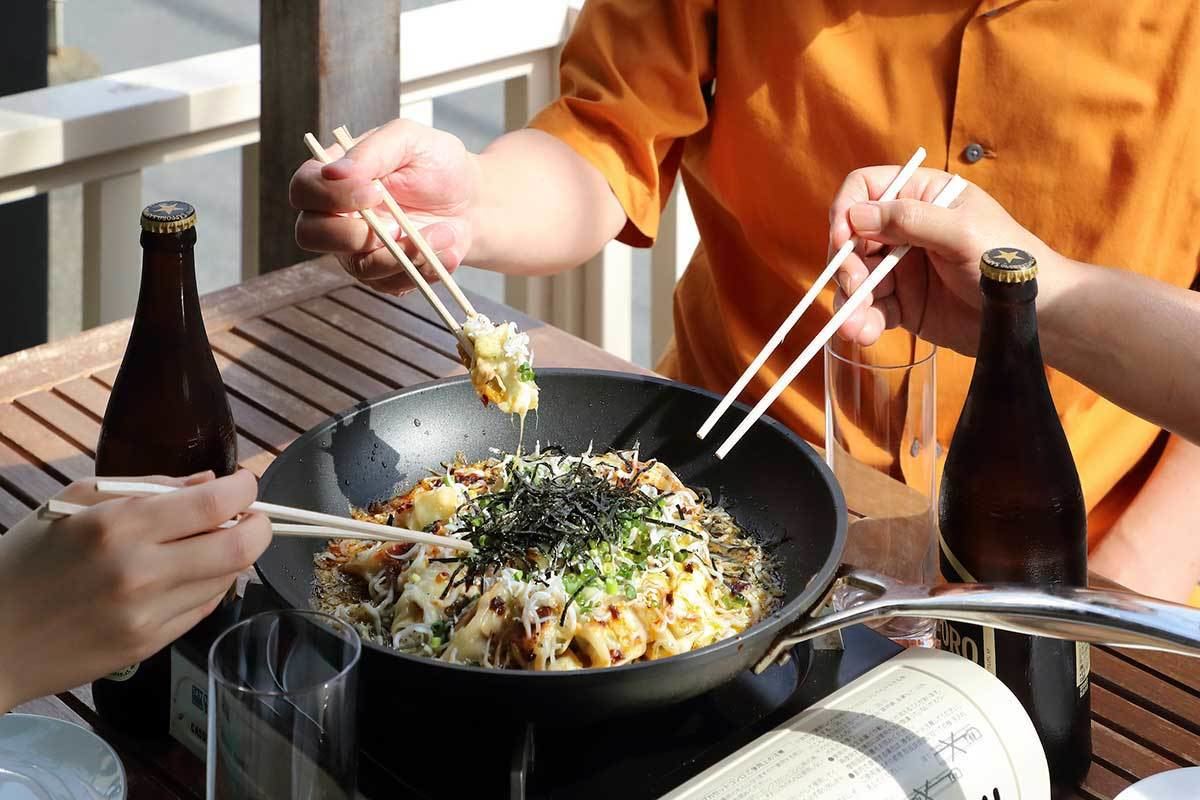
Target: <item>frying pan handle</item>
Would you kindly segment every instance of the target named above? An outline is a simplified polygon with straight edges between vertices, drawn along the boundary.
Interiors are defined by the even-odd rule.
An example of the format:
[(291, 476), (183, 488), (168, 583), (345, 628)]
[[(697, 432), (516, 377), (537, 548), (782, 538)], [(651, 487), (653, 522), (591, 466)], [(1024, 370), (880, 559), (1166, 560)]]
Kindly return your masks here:
[(816, 617), (805, 617), (776, 641), (767, 655), (755, 667), (756, 674), (764, 670), (795, 645), (855, 624), (897, 617), (921, 617), (975, 624), (1032, 635), (1138, 649), (1154, 649), (1190, 656), (1200, 656), (1200, 610), (1128, 592), (1067, 587), (1037, 587), (997, 584), (947, 584), (928, 586), (903, 584), (873, 572), (843, 564), (830, 592), (843, 583), (870, 593), (869, 599), (845, 610)]

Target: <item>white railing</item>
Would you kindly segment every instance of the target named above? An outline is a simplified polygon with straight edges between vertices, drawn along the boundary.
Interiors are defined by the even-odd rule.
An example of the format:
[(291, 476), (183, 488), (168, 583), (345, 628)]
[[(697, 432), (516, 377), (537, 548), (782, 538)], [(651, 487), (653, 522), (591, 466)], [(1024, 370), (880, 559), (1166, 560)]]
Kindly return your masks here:
[[(137, 292), (138, 244), (127, 223), (141, 208), (141, 170), (151, 166), (233, 148), (242, 152), (242, 275), (256, 274), (260, 83), (258, 46), (250, 46), (0, 98), (0, 204), (66, 186), (83, 184), (84, 283), (81, 294), (85, 327), (132, 314)], [(401, 15), (401, 115), (431, 123), (433, 98), (497, 82), (504, 85), (506, 129), (521, 128), (535, 111), (557, 95), (559, 54), (582, 0), (458, 0)], [(614, 242), (581, 268), (550, 278), (506, 279), (505, 300), (624, 357), (630, 356), (632, 323), (631, 252)], [(651, 353), (657, 358), (670, 336), (671, 292), (698, 239), (684, 197), (678, 191), (665, 211), (660, 236), (652, 254)]]

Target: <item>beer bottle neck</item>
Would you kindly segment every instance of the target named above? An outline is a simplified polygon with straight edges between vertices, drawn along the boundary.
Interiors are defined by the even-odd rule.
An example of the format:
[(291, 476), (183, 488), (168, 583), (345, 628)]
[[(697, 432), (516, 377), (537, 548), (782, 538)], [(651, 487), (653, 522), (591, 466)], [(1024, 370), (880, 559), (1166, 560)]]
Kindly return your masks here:
[(180, 233), (170, 234), (155, 234), (143, 232), (141, 239), (143, 253), (141, 283), (134, 324), (135, 331), (140, 328), (151, 328), (157, 336), (192, 338), (198, 335), (207, 344), (199, 303), (194, 258), (195, 230), (191, 229)]
[(977, 358), (980, 363), (1009, 378), (1022, 374), (1036, 373), (1044, 383), (1044, 367), (1039, 343), (1035, 302), (1037, 291), (1035, 281), (1018, 284), (1001, 284), (984, 278), (981, 333)]

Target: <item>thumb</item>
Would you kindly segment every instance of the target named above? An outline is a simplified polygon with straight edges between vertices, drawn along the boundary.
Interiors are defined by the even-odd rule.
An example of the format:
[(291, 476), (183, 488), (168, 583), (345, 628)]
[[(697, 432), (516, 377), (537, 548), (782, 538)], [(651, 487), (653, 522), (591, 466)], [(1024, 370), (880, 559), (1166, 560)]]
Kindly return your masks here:
[(396, 119), (360, 138), (355, 145), (338, 160), (322, 167), (322, 176), (329, 180), (352, 179), (365, 182), (386, 176), (393, 171), (402, 168), (412, 160), (418, 141), (428, 132), (427, 128), (409, 120)]
[(858, 203), (849, 209), (848, 216), (855, 233), (863, 238), (888, 244), (909, 244), (927, 249), (940, 250), (951, 249), (962, 236), (961, 223), (956, 217), (955, 211), (913, 199), (905, 199), (886, 202)]

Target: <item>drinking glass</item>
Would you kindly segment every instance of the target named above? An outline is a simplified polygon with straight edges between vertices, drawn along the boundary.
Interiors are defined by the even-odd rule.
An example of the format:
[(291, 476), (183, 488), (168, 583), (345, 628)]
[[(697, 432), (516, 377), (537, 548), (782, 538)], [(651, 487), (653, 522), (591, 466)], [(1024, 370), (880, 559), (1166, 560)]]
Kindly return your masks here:
[[(935, 472), (937, 463), (936, 422), (936, 346), (920, 339), (885, 336), (878, 344), (866, 348), (834, 338), (825, 348), (826, 388), (826, 460), (846, 493), (851, 515), (845, 561), (907, 582), (926, 583), (938, 580)], [(871, 625), (879, 632), (905, 646), (935, 646), (936, 626), (932, 619), (896, 618)], [(835, 608), (847, 608), (864, 598), (861, 591), (846, 587), (834, 597)]]
[(356, 794), (356, 733), (357, 667), (361, 651), (359, 635), (349, 624), (328, 615), (303, 609), (260, 613), (230, 628), (215, 641), (209, 655), (209, 685), (207, 783), (207, 800), (351, 800)]

